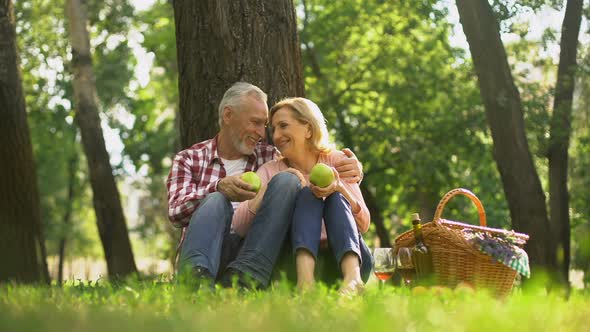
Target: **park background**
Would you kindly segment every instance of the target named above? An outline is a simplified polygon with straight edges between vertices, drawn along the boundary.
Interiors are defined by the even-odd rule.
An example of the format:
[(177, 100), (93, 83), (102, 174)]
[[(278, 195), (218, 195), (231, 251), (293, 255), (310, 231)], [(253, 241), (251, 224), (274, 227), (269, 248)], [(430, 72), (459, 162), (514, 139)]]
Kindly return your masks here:
[[(579, 288), (590, 281), (590, 83), (589, 4), (582, 1), (532, 0), (457, 1), (299, 0), (205, 1), (43, 0), (13, 2), (15, 40), (2, 36), (2, 47), (14, 45), (21, 78), (1, 77), (5, 97), (22, 93), (24, 105), (2, 111), (2, 157), (0, 186), (3, 256), (2, 279), (54, 281), (103, 278), (140, 272), (144, 275), (169, 274), (180, 232), (168, 224), (165, 180), (175, 153), (216, 133), (217, 104), (228, 85), (241, 79), (258, 85), (269, 94), (270, 105), (283, 97), (303, 95), (317, 103), (324, 113), (337, 146), (351, 148), (364, 165), (363, 193), (372, 216), (372, 226), (366, 237), (371, 247), (392, 245), (395, 236), (409, 229), (410, 213), (419, 212), (423, 220), (431, 220), (439, 199), (452, 188), (470, 188), (483, 202), (490, 226), (515, 230), (532, 235), (527, 247), (533, 266), (553, 271), (561, 281), (572, 279)], [(444, 218), (477, 223), (477, 211), (468, 199), (457, 197), (445, 208)], [(25, 113), (26, 121), (11, 121), (10, 114)]]

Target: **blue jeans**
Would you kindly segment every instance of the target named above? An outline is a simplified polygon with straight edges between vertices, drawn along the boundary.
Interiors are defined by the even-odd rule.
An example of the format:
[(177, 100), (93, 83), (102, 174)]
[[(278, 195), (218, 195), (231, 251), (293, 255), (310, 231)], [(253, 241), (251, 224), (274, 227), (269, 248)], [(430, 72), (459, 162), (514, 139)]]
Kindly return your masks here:
[(212, 276), (216, 276), (219, 270), (222, 248), (223, 243), (230, 240), (229, 234), (233, 213), (233, 209), (230, 201), (221, 192), (214, 192), (202, 199), (199, 206), (193, 213), (185, 235), (180, 257), (180, 271), (189, 267), (201, 267), (205, 268), (210, 272)]
[(272, 271), (290, 226), (296, 197), (301, 187), (299, 179), (294, 174), (282, 172), (274, 176), (269, 183), (261, 204), (247, 234), (243, 240), (236, 234), (230, 232), (233, 211), (230, 201), (222, 194), (217, 192), (208, 195), (193, 214), (190, 221), (181, 253), (181, 265), (206, 268), (214, 276), (221, 277), (226, 267), (234, 269), (252, 277), (264, 287), (269, 284)]
[(299, 177), (287, 172), (282, 172), (272, 177), (260, 206), (236, 258), (227, 266), (252, 277), (264, 287), (268, 286), (274, 266), (285, 241), (287, 233), (291, 226), (296, 197), (301, 188)]
[[(348, 201), (339, 193), (335, 192), (324, 200), (316, 197), (311, 191), (309, 187), (305, 187), (298, 194), (295, 207), (291, 232), (293, 252), (302, 248), (308, 250), (314, 257), (319, 265), (324, 265), (324, 278), (318, 278), (325, 282), (332, 283), (337, 276), (341, 276), (340, 263), (343, 256), (349, 252), (353, 252), (359, 257), (361, 270), (361, 278), (366, 282), (370, 275), (373, 263), (373, 259), (369, 249), (366, 245), (359, 232)], [(325, 223), (329, 247), (320, 250), (321, 227), (322, 219)], [(320, 256), (334, 255), (334, 260)], [(318, 263), (318, 255), (326, 261)]]

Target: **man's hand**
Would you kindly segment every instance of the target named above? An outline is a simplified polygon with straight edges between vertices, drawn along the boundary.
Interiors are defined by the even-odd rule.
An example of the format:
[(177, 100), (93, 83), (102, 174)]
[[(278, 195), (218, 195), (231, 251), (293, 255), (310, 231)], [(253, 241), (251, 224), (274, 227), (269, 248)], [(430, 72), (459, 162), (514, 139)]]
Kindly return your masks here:
[(220, 180), (217, 185), (217, 190), (226, 196), (230, 201), (239, 202), (252, 199), (256, 196), (256, 193), (252, 191), (252, 187), (238, 176), (228, 176)]
[(362, 178), (362, 165), (353, 152), (350, 149), (346, 148), (341, 150), (348, 158), (340, 161), (335, 164), (335, 167), (339, 174), (341, 179), (349, 183), (358, 183)]

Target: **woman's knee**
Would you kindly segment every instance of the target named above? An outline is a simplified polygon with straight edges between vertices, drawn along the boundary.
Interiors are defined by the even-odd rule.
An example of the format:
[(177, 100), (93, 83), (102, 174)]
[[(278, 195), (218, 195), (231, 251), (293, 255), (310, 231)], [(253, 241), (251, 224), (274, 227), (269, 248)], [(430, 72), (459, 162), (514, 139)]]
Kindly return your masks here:
[(286, 172), (281, 172), (272, 177), (271, 181), (269, 182), (269, 186), (277, 186), (280, 188), (287, 190), (299, 190), (301, 187), (301, 183), (298, 177), (292, 173)]
[(334, 192), (326, 198), (326, 204), (329, 206), (334, 206), (334, 205), (350, 207), (350, 205), (344, 196), (339, 192)]

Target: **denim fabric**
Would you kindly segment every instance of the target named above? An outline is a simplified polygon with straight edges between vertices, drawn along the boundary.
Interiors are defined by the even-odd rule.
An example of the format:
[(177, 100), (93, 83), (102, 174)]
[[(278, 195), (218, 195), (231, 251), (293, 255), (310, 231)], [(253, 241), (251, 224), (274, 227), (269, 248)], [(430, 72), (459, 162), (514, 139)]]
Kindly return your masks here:
[(234, 269), (252, 277), (264, 287), (268, 286), (273, 270), (291, 224), (296, 197), (301, 188), (300, 181), (297, 176), (283, 171), (274, 176), (269, 183), (265, 195), (235, 260), (228, 265), (228, 269)]
[[(341, 276), (340, 262), (345, 253), (352, 252), (356, 253), (359, 258), (361, 266), (361, 277), (366, 282), (370, 275), (373, 263), (372, 256), (357, 228), (349, 202), (339, 193), (333, 193), (324, 200), (314, 196), (309, 187), (305, 187), (299, 192), (296, 202), (291, 233), (291, 239), (293, 251), (303, 248), (309, 251), (316, 259), (316, 265), (326, 271), (318, 273), (326, 277), (318, 277), (322, 281), (331, 283), (334, 275)], [(326, 226), (329, 248), (319, 250), (322, 218)], [(333, 256), (334, 260), (325, 258), (326, 254)]]
[(234, 246), (227, 241), (232, 239), (229, 234), (233, 211), (230, 201), (221, 193), (216, 192), (208, 195), (201, 202), (199, 206), (192, 215), (181, 252), (180, 263), (181, 271), (187, 267), (201, 267), (206, 268), (214, 277), (218, 274), (223, 246), (226, 252)]

